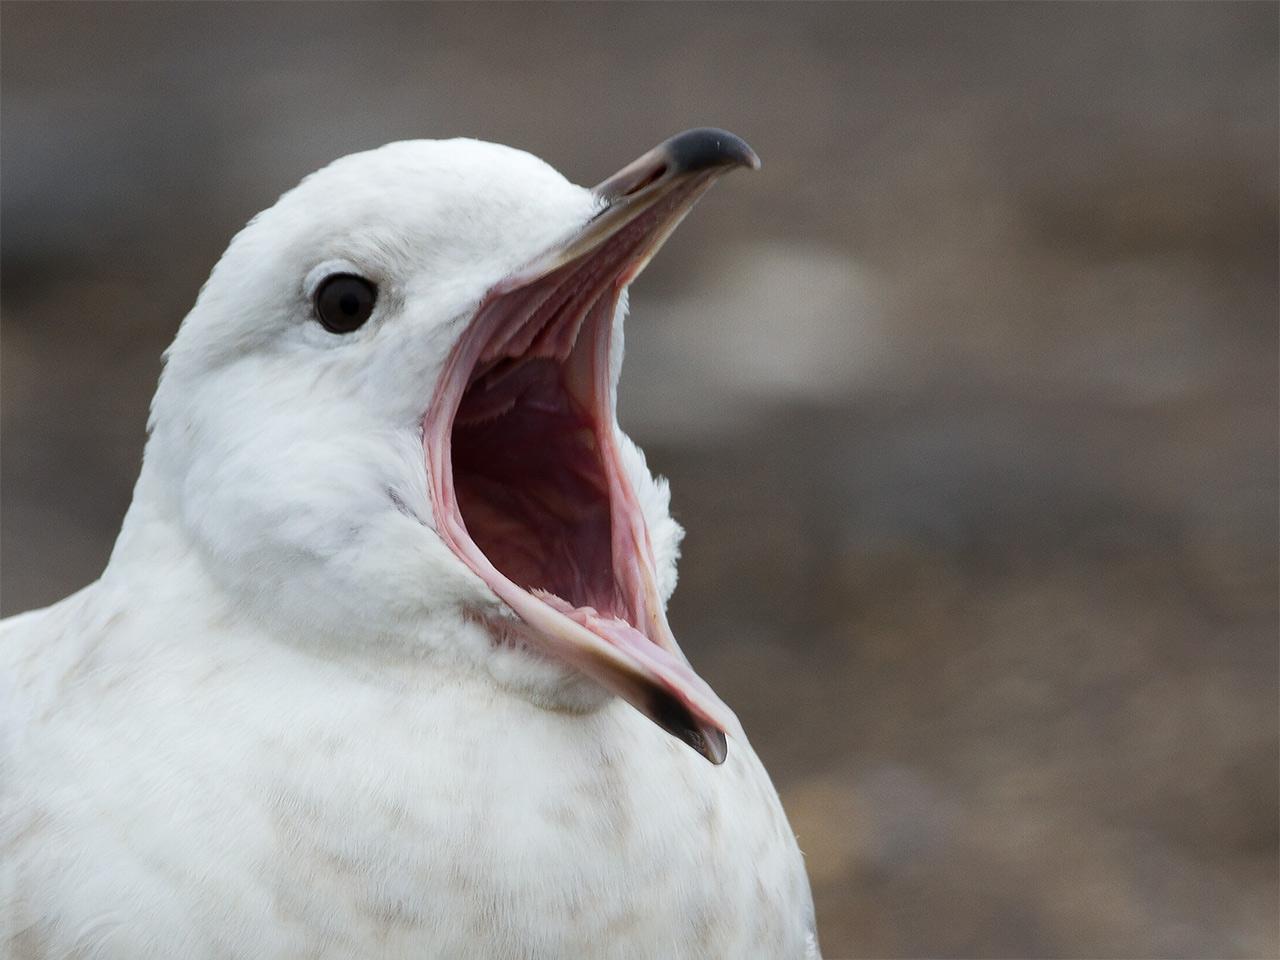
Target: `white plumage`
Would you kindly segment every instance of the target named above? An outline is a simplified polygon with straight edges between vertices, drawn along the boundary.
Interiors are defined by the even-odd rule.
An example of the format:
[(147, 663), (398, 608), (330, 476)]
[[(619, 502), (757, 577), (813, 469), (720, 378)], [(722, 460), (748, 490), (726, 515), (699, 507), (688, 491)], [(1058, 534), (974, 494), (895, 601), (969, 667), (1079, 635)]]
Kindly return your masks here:
[[(464, 332), (505, 279), (558, 268), (582, 253), (581, 237), (651, 188), (643, 183), (627, 194), (572, 185), (527, 153), (469, 140), (403, 142), (347, 158), (311, 176), (235, 237), (169, 349), (133, 503), (102, 579), (52, 607), (5, 620), (0, 638), (0, 940), (13, 958), (816, 957), (809, 884), (776, 793), (730, 713), (665, 661), (642, 668), (611, 649), (585, 671), (555, 652), (580, 641), (568, 626), (556, 647), (440, 534), (443, 508), (433, 503), (423, 429)], [(674, 587), (679, 529), (669, 516), (666, 485), (655, 479), (611, 418), (624, 487), (630, 490), (652, 555), (636, 554), (662, 605)], [(369, 322), (338, 336), (315, 321), (313, 295), (323, 278), (352, 272), (377, 285), (377, 306)], [(668, 151), (703, 188), (728, 165)], [(609, 301), (611, 391), (620, 361), (623, 302)], [(702, 735), (730, 734), (720, 766), (700, 756), (649, 717), (713, 755)]]

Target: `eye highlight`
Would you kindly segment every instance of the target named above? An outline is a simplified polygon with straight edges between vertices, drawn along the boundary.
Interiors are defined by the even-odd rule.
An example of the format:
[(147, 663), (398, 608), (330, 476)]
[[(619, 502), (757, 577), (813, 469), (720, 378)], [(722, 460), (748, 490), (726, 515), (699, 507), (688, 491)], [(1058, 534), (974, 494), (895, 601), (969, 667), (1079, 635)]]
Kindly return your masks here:
[(353, 274), (339, 273), (325, 278), (316, 290), (313, 299), (316, 316), (325, 329), (333, 333), (345, 334), (359, 329), (371, 316), (377, 297), (376, 287), (365, 279)]

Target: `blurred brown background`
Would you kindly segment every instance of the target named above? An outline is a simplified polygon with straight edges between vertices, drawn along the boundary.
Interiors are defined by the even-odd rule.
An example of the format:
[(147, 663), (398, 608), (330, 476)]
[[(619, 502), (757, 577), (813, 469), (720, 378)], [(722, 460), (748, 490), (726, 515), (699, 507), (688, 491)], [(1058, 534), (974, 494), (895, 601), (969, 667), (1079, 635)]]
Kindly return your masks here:
[(694, 662), (741, 715), (777, 781), (807, 856), (828, 956), (1277, 957), (1277, 929), (1277, 110), (1276, 4), (866, 5), (4, 5), (0, 14), (3, 208), (3, 611), (50, 603), (98, 574), (129, 499), (161, 352), (232, 232), (306, 173), (337, 156), (395, 139), (466, 134), (525, 147), (589, 185), (671, 133), (696, 125), (722, 125), (746, 137), (766, 161), (761, 174), (733, 176), (710, 196), (635, 288), (622, 419), (674, 485), (676, 510), (690, 531), (672, 620)]

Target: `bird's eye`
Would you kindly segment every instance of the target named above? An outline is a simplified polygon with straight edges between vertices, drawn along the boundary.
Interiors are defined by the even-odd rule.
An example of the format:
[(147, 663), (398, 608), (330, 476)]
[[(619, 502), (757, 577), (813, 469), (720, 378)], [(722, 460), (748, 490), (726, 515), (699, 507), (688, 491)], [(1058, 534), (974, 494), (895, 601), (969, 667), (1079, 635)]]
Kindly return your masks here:
[(361, 277), (350, 274), (336, 274), (324, 279), (314, 295), (315, 312), (321, 324), (329, 331), (335, 333), (350, 333), (361, 327), (370, 317), (376, 301), (377, 291), (375, 286)]

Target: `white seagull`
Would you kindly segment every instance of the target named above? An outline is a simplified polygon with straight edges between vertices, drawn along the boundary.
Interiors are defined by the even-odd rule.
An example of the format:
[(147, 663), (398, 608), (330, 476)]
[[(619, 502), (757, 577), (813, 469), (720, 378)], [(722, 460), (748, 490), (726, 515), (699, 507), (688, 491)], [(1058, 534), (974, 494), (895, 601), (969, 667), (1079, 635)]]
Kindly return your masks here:
[(136, 494), (100, 580), (53, 606), (6, 620), (0, 635), (0, 941), (12, 958), (540, 958), (817, 957), (812, 901), (798, 848), (775, 791), (734, 716), (684, 658), (665, 619), (682, 531), (668, 514), (668, 490), (615, 421), (627, 287), (694, 203), (724, 171), (759, 165), (748, 145), (727, 132), (702, 128), (674, 137), (589, 191), (525, 152), (473, 140), (399, 142), (341, 159), (304, 180), (235, 236), (167, 350)]

